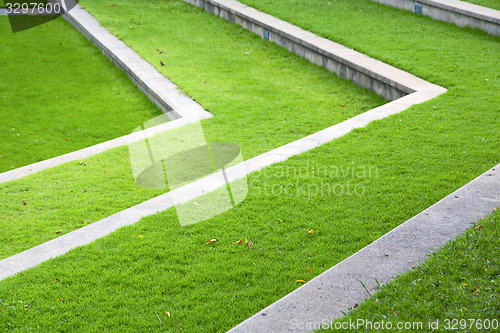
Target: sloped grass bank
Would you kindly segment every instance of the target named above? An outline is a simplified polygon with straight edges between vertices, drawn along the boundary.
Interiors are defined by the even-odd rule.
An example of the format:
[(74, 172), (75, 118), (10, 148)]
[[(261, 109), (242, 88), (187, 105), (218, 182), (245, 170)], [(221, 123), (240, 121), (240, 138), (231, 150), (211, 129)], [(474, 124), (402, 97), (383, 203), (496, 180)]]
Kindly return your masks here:
[(10, 29), (8, 18), (4, 15), (0, 20), (0, 89), (0, 172), (6, 171), (80, 149), (130, 133), (139, 124), (161, 114), (160, 110), (139, 91), (134, 84), (82, 35), (61, 18), (54, 20), (49, 23), (14, 34)]
[[(266, 43), (250, 33), (185, 4), (179, 8), (175, 2), (168, 2), (171, 11), (167, 17), (159, 14), (158, 4), (145, 6), (141, 21), (148, 29), (150, 48), (160, 48), (165, 51), (152, 50), (161, 57), (163, 63), (168, 63), (166, 75), (172, 70), (178, 76), (182, 74), (186, 83), (199, 94), (206, 89), (211, 94), (198, 100), (205, 106), (213, 106), (217, 112), (215, 117), (202, 123), (207, 141), (223, 141), (236, 143), (240, 146), (245, 157), (249, 158), (337, 123), (384, 103), (383, 99), (275, 46)], [(158, 195), (162, 191), (145, 191), (138, 188), (133, 181), (127, 147), (84, 160), (82, 165), (77, 161), (12, 182), (0, 185), (0, 197), (6, 204), (0, 207), (0, 237), (2, 245), (0, 259), (9, 256), (64, 234)], [(154, 25), (149, 15), (158, 18), (175, 20), (177, 28), (164, 34), (165, 24)], [(133, 6), (128, 9), (122, 9), (122, 3), (110, 7), (113, 14), (116, 6), (121, 10), (113, 16), (122, 17), (119, 12), (141, 8), (134, 2), (130, 2)], [(203, 36), (193, 42), (195, 46), (189, 42), (196, 31), (205, 31)], [(226, 64), (222, 65), (217, 62), (217, 58), (223, 58)], [(201, 78), (212, 81), (210, 84), (201, 82)], [(60, 117), (72, 120), (76, 115)], [(232, 65), (229, 59), (236, 59)], [(139, 31), (143, 26), (138, 24)]]
[(0, 184), (0, 198), (2, 202), (0, 209), (0, 260), (75, 230), (163, 193), (164, 191), (142, 189), (135, 184), (131, 168), (129, 155), (127, 147), (120, 147), (80, 161), (70, 162), (23, 178), (18, 180)]
[(320, 130), (384, 103), (383, 99), (373, 93), (335, 75), (233, 24), (180, 1), (166, 1), (142, 2), (125, 0), (110, 7), (107, 1), (82, 1), (81, 4), (108, 29), (216, 117), (202, 121), (204, 133), (208, 141), (219, 141), (235, 143), (240, 146), (245, 160)]

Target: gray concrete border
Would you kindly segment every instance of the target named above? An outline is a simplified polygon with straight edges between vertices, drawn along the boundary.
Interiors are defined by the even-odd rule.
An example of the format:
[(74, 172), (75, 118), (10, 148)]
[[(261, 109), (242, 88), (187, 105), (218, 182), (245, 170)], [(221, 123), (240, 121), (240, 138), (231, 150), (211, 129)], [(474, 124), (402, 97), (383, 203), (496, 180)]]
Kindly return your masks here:
[(271, 332), (309, 332), (305, 325), (321, 325), (343, 316), (342, 311), (347, 312), (349, 308), (364, 301), (369, 295), (360, 282), (361, 281), (370, 292), (375, 292), (378, 286), (377, 282), (384, 284), (425, 261), (428, 257), (428, 253), (436, 251), (449, 241), (457, 237), (477, 221), (491, 213), (500, 205), (500, 163), (422, 212), (407, 221), (356, 253), (238, 325), (229, 331), (233, 333), (240, 332), (250, 333)]
[(425, 89), (432, 88), (430, 83), (413, 75), (324, 38), (318, 36), (312, 33), (234, 0), (182, 0), (188, 3), (195, 5), (241, 26), (260, 36), (273, 42), (326, 69), (352, 81), (358, 85), (368, 89), (389, 100), (394, 100), (411, 93)]
[[(106, 236), (120, 227), (138, 222), (142, 218), (166, 210), (176, 204), (183, 203), (227, 185), (219, 172), (132, 207), (50, 241), (0, 261), (0, 280), (37, 265), (49, 259), (62, 255), (72, 249), (89, 243), (95, 240)], [(270, 165), (284, 161), (291, 157), (305, 152), (349, 133), (352, 129), (364, 127), (369, 123), (403, 111), (412, 105), (432, 99), (441, 94), (443, 90), (417, 92), (381, 106), (323, 130), (270, 151), (245, 161), (240, 164), (226, 169), (227, 179), (231, 182), (242, 178), (252, 172), (258, 171)], [(140, 136), (144, 131), (136, 132)]]
[(169, 122), (124, 136), (117, 138), (76, 151), (45, 160), (22, 167), (1, 173), (0, 174), (0, 184), (9, 181), (15, 180), (43, 170), (57, 166), (68, 162), (80, 160), (103, 152), (107, 150), (130, 144), (130, 143), (138, 141), (146, 137), (150, 137), (165, 131), (183, 126), (193, 121), (192, 119), (180, 118)]
[[(204, 110), (202, 106), (184, 94), (170, 81), (161, 74), (150, 64), (144, 60), (131, 49), (101, 26), (99, 22), (78, 5), (62, 16), (71, 24), (81, 32), (122, 70), (126, 72), (128, 76), (137, 86), (142, 91), (173, 121), (147, 130), (127, 135), (76, 151), (2, 173), (0, 173), (0, 183), (13, 180), (68, 162), (86, 158), (99, 153), (140, 140), (141, 137), (149, 137), (166, 130), (179, 127), (189, 123), (212, 117), (210, 113)], [(4, 8), (3, 13), (7, 15)], [(0, 9), (0, 16), (3, 10)]]
[(370, 0), (382, 4), (410, 11), (430, 17), (434, 19), (453, 24), (462, 27), (466, 26), (480, 29), (492, 35), (500, 36), (500, 11), (489, 8), (476, 5), (462, 1), (454, 0)]
[(162, 110), (172, 119), (185, 118), (191, 118), (197, 120), (206, 119), (212, 117), (210, 113), (204, 110), (203, 107), (179, 91), (177, 86), (167, 79), (150, 64), (144, 60), (128, 46), (106, 30), (97, 20), (80, 6), (77, 5), (71, 10), (62, 16), (66, 20), (82, 33), (95, 45), (117, 66), (124, 71), (137, 86), (142, 91)]

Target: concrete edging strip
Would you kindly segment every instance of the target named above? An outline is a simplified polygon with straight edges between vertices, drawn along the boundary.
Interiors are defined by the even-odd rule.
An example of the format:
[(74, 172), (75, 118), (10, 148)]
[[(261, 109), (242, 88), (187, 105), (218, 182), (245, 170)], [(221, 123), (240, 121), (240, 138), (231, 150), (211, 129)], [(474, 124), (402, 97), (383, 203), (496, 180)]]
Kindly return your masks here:
[(500, 11), (485, 7), (472, 4), (467, 2), (455, 0), (370, 0), (382, 4), (428, 16), (434, 19), (453, 24), (462, 27), (467, 26), (480, 29), (492, 35), (500, 36)]
[(304, 30), (296, 26), (250, 7), (235, 0), (182, 0), (188, 3), (197, 6), (239, 25), (246, 29), (287, 49), (291, 52), (295, 53), (311, 62), (352, 81), (359, 86), (366, 88), (389, 100), (394, 100), (411, 93), (427, 89), (435, 89), (439, 87), (409, 73), (346, 47), (342, 45)]
[(84, 159), (111, 149), (130, 144), (130, 143), (138, 141), (147, 137), (151, 137), (159, 133), (183, 126), (193, 121), (192, 119), (181, 118), (169, 122), (124, 136), (72, 152), (15, 169), (1, 173), (0, 174), (0, 184), (6, 182), (18, 179), (43, 170), (47, 169), (69, 162)]
[(160, 73), (149, 63), (143, 59), (134, 51), (116, 37), (110, 33), (91, 15), (86, 10), (79, 6), (75, 6), (72, 10), (63, 15), (65, 19), (84, 35), (93, 43), (114, 63), (127, 74), (136, 85), (142, 91), (162, 110), (172, 119), (185, 118), (194, 118), (197, 120), (206, 119), (212, 117), (210, 113), (204, 110), (203, 107), (179, 91), (178, 87)]
[[(142, 218), (165, 210), (177, 204), (186, 202), (221, 187), (226, 186), (219, 172), (122, 211), (89, 225), (10, 257), (0, 260), (0, 280), (37, 265), (49, 259), (62, 255), (74, 248), (87, 244), (105, 236), (123, 226), (136, 223)], [(305, 152), (349, 133), (352, 129), (363, 127), (372, 122), (400, 112), (414, 104), (423, 102), (439, 95), (441, 91), (432, 93), (426, 92), (417, 92), (371, 110), (323, 130), (242, 162), (243, 168), (239, 164), (225, 170), (230, 182), (240, 179), (252, 172), (258, 171), (267, 166), (284, 161), (291, 157)], [(136, 133), (134, 140), (140, 140), (148, 132), (144, 130)], [(179, 121), (179, 120), (160, 125), (164, 126)], [(162, 131), (153, 126), (150, 130)]]
[[(159, 73), (153, 66), (143, 59), (130, 48), (107, 31), (100, 23), (81, 7), (77, 5), (73, 9), (62, 16), (64, 18), (91, 41), (135, 83), (139, 89), (145, 93), (172, 121), (146, 130), (141, 134), (135, 133), (117, 138), (76, 151), (35, 163), (6, 172), (0, 173), (0, 183), (13, 180), (68, 162), (86, 158), (113, 148), (119, 147), (144, 138), (203, 119), (211, 118), (212, 114), (204, 110), (203, 107), (187, 96), (181, 93), (176, 85)], [(0, 15), (3, 13), (0, 8)]]
[(314, 324), (316, 328), (344, 315), (341, 311), (347, 312), (350, 307), (370, 297), (360, 281), (371, 291), (375, 292), (378, 286), (377, 281), (381, 284), (388, 283), (397, 276), (406, 272), (428, 259), (428, 253), (438, 250), (447, 242), (457, 237), (477, 221), (489, 214), (500, 205), (500, 163), (438, 202), (394, 229), (364, 248), (238, 325), (229, 331), (233, 333), (240, 332), (250, 333), (271, 332), (309, 332)]

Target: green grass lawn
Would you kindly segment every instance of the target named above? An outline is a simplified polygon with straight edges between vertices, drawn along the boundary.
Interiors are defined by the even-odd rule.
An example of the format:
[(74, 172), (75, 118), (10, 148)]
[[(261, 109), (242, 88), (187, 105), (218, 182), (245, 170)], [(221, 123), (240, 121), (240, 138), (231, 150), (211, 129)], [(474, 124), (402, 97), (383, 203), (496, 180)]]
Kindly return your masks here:
[(385, 102), (382, 98), (343, 79), (237, 26), (180, 1), (167, 1), (141, 2), (130, 0), (121, 1), (110, 7), (108, 1), (81, 1), (83, 6), (114, 34), (132, 48), (216, 117), (202, 122), (204, 132), (208, 141), (232, 142), (240, 146), (245, 160), (359, 114)]
[(18, 180), (0, 184), (0, 196), (2, 203), (0, 207), (0, 259), (10, 256), (89, 224), (127, 208), (140, 203), (164, 192), (160, 190), (147, 190), (140, 188), (135, 184), (131, 169), (127, 147), (120, 147), (81, 161), (70, 162), (23, 178)]
[[(297, 11), (290, 1), (280, 10), (289, 16), (295, 13), (317, 29), (333, 33), (329, 37), (404, 69), (449, 89), (448, 93), (397, 115), (376, 122), (325, 145), (248, 176), (249, 190), (247, 199), (236, 208), (204, 222), (181, 228), (173, 209), (145, 218), (135, 225), (120, 229), (111, 235), (0, 283), (0, 328), (26, 330), (121, 331), (153, 330), (160, 331), (218, 332), (226, 330), (298, 287), (297, 279), (309, 280), (384, 234), (482, 173), (500, 161), (498, 127), (498, 65), (499, 39), (480, 32), (460, 28), (366, 1), (338, 1), (332, 13), (321, 6), (315, 14), (308, 11), (318, 8), (312, 5)], [(99, 17), (144, 57), (148, 54), (140, 44), (140, 35), (134, 38), (124, 32), (128, 26), (112, 22), (106, 15), (128, 21), (155, 11), (126, 2), (109, 7), (103, 0), (83, 4)], [(176, 83), (215, 114), (215, 118), (231, 119), (231, 115), (225, 115), (226, 98), (235, 103), (239, 100), (226, 91), (219, 95), (219, 106), (210, 87), (194, 84), (201, 74), (187, 65), (177, 72)], [(275, 127), (276, 134), (261, 148), (251, 142), (264, 142), (264, 130), (257, 135), (252, 122), (250, 116), (241, 128), (247, 131), (244, 135), (236, 130), (204, 121), (203, 128), (219, 128), (218, 138), (250, 147), (247, 157), (270, 149), (283, 128)], [(208, 27), (233, 29), (229, 23), (181, 3), (166, 1), (154, 3), (170, 7), (175, 21), (184, 11)], [(231, 109), (234, 115), (249, 116), (241, 109)], [(251, 248), (235, 242), (251, 240)], [(209, 75), (219, 83), (220, 72)], [(290, 184), (294, 190), (287, 193), (282, 192)], [(250, 97), (265, 95), (266, 89)], [(245, 87), (253, 81), (247, 80), (240, 84)], [(331, 17), (345, 17), (345, 20), (331, 20)], [(356, 173), (341, 173), (354, 168)], [(324, 188), (322, 195), (314, 190)], [(378, 170), (369, 174), (362, 170)]]
[[(494, 326), (499, 327), (500, 295), (499, 281), (500, 275), (500, 209), (496, 213), (478, 222), (462, 236), (444, 246), (444, 248), (432, 254), (427, 261), (410, 272), (402, 275), (390, 283), (385, 285), (369, 299), (332, 326), (351, 321), (366, 320), (373, 322), (390, 322), (395, 328), (398, 323), (422, 323), (423, 328), (428, 329), (429, 321), (444, 331), (454, 326), (459, 332), (495, 332)], [(416, 327), (412, 330), (403, 330), (418, 332), (423, 330)], [(363, 332), (366, 330), (349, 330)]]
[[(183, 74), (186, 82), (191, 84), (191, 89), (206, 90), (211, 94), (199, 100), (206, 107), (212, 105), (216, 117), (202, 123), (208, 140), (238, 142), (246, 158), (253, 156), (317, 131), (384, 103), (383, 99), (306, 61), (260, 39), (248, 32), (187, 5), (179, 9), (175, 3), (169, 2), (174, 9), (169, 18), (178, 21), (178, 29), (169, 36), (161, 47), (177, 55), (172, 58), (161, 58), (166, 63), (193, 63), (199, 67), (187, 69), (184, 65), (172, 72)], [(158, 195), (162, 191), (143, 191), (133, 183), (127, 147), (84, 160), (87, 167), (82, 167), (78, 161), (5, 184), (0, 184), (0, 197), (6, 203), (0, 207), (0, 237), (1, 241), (0, 258), (4, 258), (44, 242)], [(194, 49), (188, 41), (194, 32), (206, 29), (206, 35), (198, 41), (198, 49)], [(216, 67), (213, 63), (222, 53), (227, 62), (245, 55), (242, 60), (231, 65)], [(221, 50), (212, 53), (211, 48), (229, 46), (227, 54)], [(74, 121), (78, 116), (73, 112), (72, 117), (60, 115), (66, 121)], [(161, 35), (161, 26), (152, 26), (156, 29), (150, 36)], [(203, 59), (196, 59), (201, 50), (207, 53)], [(176, 34), (181, 41), (168, 43)], [(199, 83), (202, 76), (213, 84)], [(163, 73), (169, 76), (170, 68)], [(192, 21), (200, 16), (204, 19)], [(122, 124), (115, 121), (114, 125)]]
[(0, 77), (0, 172), (6, 171), (80, 149), (130, 133), (139, 124), (161, 114), (160, 110), (139, 91), (134, 84), (82, 35), (61, 18), (34, 28), (13, 34), (10, 29), (8, 17), (0, 17)]
[(463, 1), (478, 5), (491, 8), (493, 9), (500, 10), (500, 0), (461, 0)]

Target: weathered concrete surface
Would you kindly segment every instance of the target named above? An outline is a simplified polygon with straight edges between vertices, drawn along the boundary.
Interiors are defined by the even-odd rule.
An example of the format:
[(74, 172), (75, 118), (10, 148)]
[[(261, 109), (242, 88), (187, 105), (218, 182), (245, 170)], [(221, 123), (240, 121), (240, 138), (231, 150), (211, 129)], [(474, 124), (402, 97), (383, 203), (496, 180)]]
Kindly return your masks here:
[(267, 39), (332, 72), (376, 93), (389, 100), (395, 100), (403, 96), (430, 86), (431, 84), (413, 75), (324, 38), (318, 36), (293, 25), (238, 2), (234, 0), (182, 0), (188, 3), (192, 4), (220, 16), (249, 30), (262, 37)]
[[(427, 259), (429, 253), (437, 250), (469, 228), (473, 222), (477, 221), (489, 214), (500, 205), (500, 163), (494, 167), (464, 186), (391, 231), (374, 242), (276, 302), (235, 327), (228, 332), (258, 333), (263, 332), (308, 332), (307, 326), (321, 325), (343, 316), (342, 311), (347, 312), (348, 308), (366, 299), (369, 295), (359, 281), (363, 282), (370, 292), (376, 291), (377, 281), (382, 284), (387, 283), (399, 275), (410, 270)], [(301, 330), (298, 325), (303, 325)]]
[(62, 16), (89, 39), (94, 44), (117, 66), (124, 71), (137, 86), (142, 91), (162, 110), (167, 113), (171, 119), (186, 118), (197, 120), (206, 119), (212, 117), (210, 113), (204, 110), (203, 107), (179, 91), (178, 87), (166, 78), (160, 73), (150, 64), (142, 58), (124, 43), (110, 33), (91, 15), (79, 6), (75, 6), (71, 11)]
[(480, 29), (492, 35), (500, 36), (500, 11), (457, 0), (420, 0), (416, 1), (412, 0), (370, 0), (386, 5), (407, 10), (431, 17), (431, 18), (460, 26), (467, 26)]

